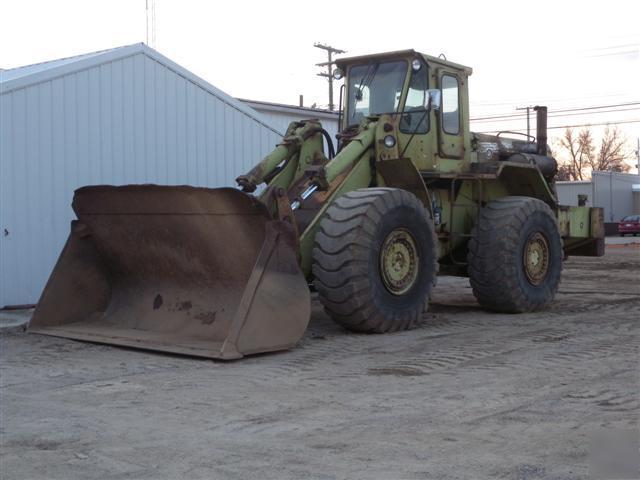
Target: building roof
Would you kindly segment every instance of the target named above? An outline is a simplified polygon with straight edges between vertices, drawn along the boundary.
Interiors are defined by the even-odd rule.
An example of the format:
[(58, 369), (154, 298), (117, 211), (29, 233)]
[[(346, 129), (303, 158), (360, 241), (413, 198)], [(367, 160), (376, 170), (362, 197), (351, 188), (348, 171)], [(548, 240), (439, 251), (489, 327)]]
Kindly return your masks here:
[(562, 181), (555, 181), (556, 185), (571, 185), (586, 184), (590, 184), (593, 182), (590, 180), (564, 180)]
[(276, 112), (300, 114), (308, 114), (312, 118), (328, 118), (337, 120), (339, 115), (338, 112), (325, 109), (321, 109), (309, 107), (303, 107), (292, 105), (254, 100), (238, 98), (238, 100), (258, 110), (264, 110)]
[(556, 185), (568, 185), (589, 184), (593, 183), (593, 179), (597, 176), (602, 177), (612, 177), (617, 179), (624, 180), (631, 182), (640, 180), (640, 174), (634, 174), (621, 172), (605, 171), (595, 171), (591, 172), (592, 178), (589, 180), (583, 180), (577, 181), (573, 180), (569, 181), (555, 181)]
[(143, 54), (161, 64), (183, 78), (197, 85), (224, 103), (241, 112), (275, 133), (281, 135), (262, 115), (248, 105), (225, 93), (204, 80), (143, 43), (138, 43), (131, 45), (118, 47), (71, 57), (54, 60), (0, 71), (0, 94), (2, 94), (52, 80), (68, 74), (92, 68), (99, 65), (139, 54)]
[(29, 65), (8, 69), (0, 69), (0, 83), (4, 83), (18, 78), (53, 69), (62, 66), (67, 65), (100, 55), (126, 47), (115, 47), (117, 48), (108, 49), (75, 56), (37, 63)]

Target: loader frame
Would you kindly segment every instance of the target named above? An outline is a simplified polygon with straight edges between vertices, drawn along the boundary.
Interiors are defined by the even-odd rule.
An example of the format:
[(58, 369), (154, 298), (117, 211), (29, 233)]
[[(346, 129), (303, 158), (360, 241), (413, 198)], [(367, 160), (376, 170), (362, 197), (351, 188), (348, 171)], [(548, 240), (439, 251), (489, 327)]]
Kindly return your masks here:
[[(302, 269), (306, 277), (310, 275), (312, 246), (318, 224), (328, 206), (339, 196), (356, 189), (377, 186), (385, 186), (406, 189), (418, 197), (433, 216), (435, 208), (441, 208), (444, 221), (437, 225), (438, 241), (438, 257), (443, 265), (451, 265), (463, 268), (444, 268), (443, 272), (465, 274), (464, 246), (471, 236), (471, 230), (478, 220), (479, 210), (490, 201), (509, 195), (533, 197), (544, 201), (556, 214), (564, 244), (565, 255), (602, 255), (604, 247), (602, 213), (599, 208), (562, 206), (558, 204), (553, 180), (545, 177), (536, 165), (499, 160), (489, 162), (481, 161), (479, 152), (472, 144), (472, 134), (469, 129), (468, 100), (468, 77), (473, 72), (470, 68), (442, 59), (408, 50), (339, 60), (336, 65), (345, 72), (345, 90), (349, 92), (350, 84), (349, 70), (354, 66), (403, 58), (407, 66), (407, 72), (396, 112), (366, 117), (359, 125), (348, 125), (350, 105), (346, 105), (341, 118), (338, 153), (334, 159), (328, 159), (324, 151), (320, 124), (315, 120), (291, 123), (283, 143), (274, 152), (280, 152), (293, 143), (299, 147), (299, 154), (290, 154), (291, 162), (269, 184), (284, 188), (291, 203), (300, 202), (303, 208), (291, 213), (300, 231), (300, 252)], [(414, 61), (420, 62), (428, 76), (428, 86), (442, 87), (443, 76), (455, 78), (458, 83), (459, 134), (451, 136), (443, 129), (443, 110), (425, 109), (430, 127), (426, 133), (408, 134), (399, 127), (412, 75), (417, 73), (410, 67)], [(256, 168), (262, 172), (276, 162), (269, 156)], [(318, 187), (313, 196), (303, 200), (302, 195), (314, 183)], [(385, 146), (384, 138), (391, 135), (398, 140), (392, 147)], [(443, 149), (444, 142), (450, 142), (450, 149), (457, 150), (459, 155)], [(499, 142), (511, 141), (503, 136)], [(264, 193), (260, 198), (269, 201)]]

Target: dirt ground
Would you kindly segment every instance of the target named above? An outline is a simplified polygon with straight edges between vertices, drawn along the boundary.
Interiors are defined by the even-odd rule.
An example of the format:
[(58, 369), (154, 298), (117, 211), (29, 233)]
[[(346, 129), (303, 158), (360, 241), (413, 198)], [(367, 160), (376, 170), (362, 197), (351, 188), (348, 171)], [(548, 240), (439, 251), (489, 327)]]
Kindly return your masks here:
[(311, 326), (300, 345), (291, 351), (223, 363), (90, 344), (23, 333), (4, 334), (1, 339), (1, 440), (0, 477), (4, 479), (448, 479), (580, 479), (589, 477), (589, 439), (594, 432), (639, 428), (640, 250), (637, 245), (609, 247), (605, 258), (572, 258), (566, 263), (557, 300), (547, 312), (504, 316), (479, 309), (466, 279), (442, 277), (423, 325), (416, 330), (388, 335), (356, 335), (338, 328), (315, 303)]

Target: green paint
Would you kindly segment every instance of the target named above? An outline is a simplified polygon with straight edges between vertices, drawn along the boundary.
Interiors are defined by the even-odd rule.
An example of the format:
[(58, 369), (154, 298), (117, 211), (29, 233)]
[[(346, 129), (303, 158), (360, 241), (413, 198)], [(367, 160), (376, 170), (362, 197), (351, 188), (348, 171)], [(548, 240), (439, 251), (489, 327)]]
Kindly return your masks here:
[[(303, 271), (308, 277), (311, 273), (312, 249), (319, 222), (333, 199), (347, 192), (372, 185), (403, 188), (415, 194), (440, 221), (436, 226), (438, 237), (438, 256), (441, 261), (462, 261), (466, 256), (466, 245), (482, 204), (509, 195), (535, 197), (547, 203), (557, 214), (559, 228), (566, 246), (585, 243), (603, 236), (600, 217), (587, 207), (559, 207), (551, 180), (547, 180), (532, 160), (523, 157), (518, 160), (495, 157), (491, 150), (513, 144), (514, 139), (472, 133), (469, 129), (469, 109), (468, 78), (472, 72), (470, 68), (409, 50), (405, 51), (338, 60), (338, 65), (345, 73), (346, 104), (341, 129), (351, 131), (337, 155), (330, 162), (324, 154), (320, 123), (314, 120), (291, 123), (282, 143), (245, 177), (258, 184), (269, 178), (269, 185), (285, 188), (290, 199), (298, 198), (313, 182), (321, 188), (314, 195), (324, 195), (310, 222), (306, 219), (304, 231), (300, 235), (300, 258)], [(428, 97), (427, 89), (438, 89), (443, 97), (440, 110), (424, 108), (424, 99)], [(419, 60), (421, 67), (418, 71), (412, 68), (413, 60)], [(266, 193), (261, 198), (275, 212)], [(276, 168), (281, 169), (277, 175), (272, 174)], [(329, 187), (330, 195), (321, 191)], [(353, 126), (349, 119), (358, 120)]]

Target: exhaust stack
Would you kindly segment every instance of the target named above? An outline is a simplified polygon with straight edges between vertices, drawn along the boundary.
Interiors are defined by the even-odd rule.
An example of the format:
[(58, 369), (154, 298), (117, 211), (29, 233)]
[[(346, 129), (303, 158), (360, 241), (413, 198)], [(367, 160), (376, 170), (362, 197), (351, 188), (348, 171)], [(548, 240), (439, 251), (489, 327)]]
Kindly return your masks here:
[(547, 106), (535, 106), (533, 111), (536, 111), (536, 131), (537, 153), (540, 155), (547, 156)]

